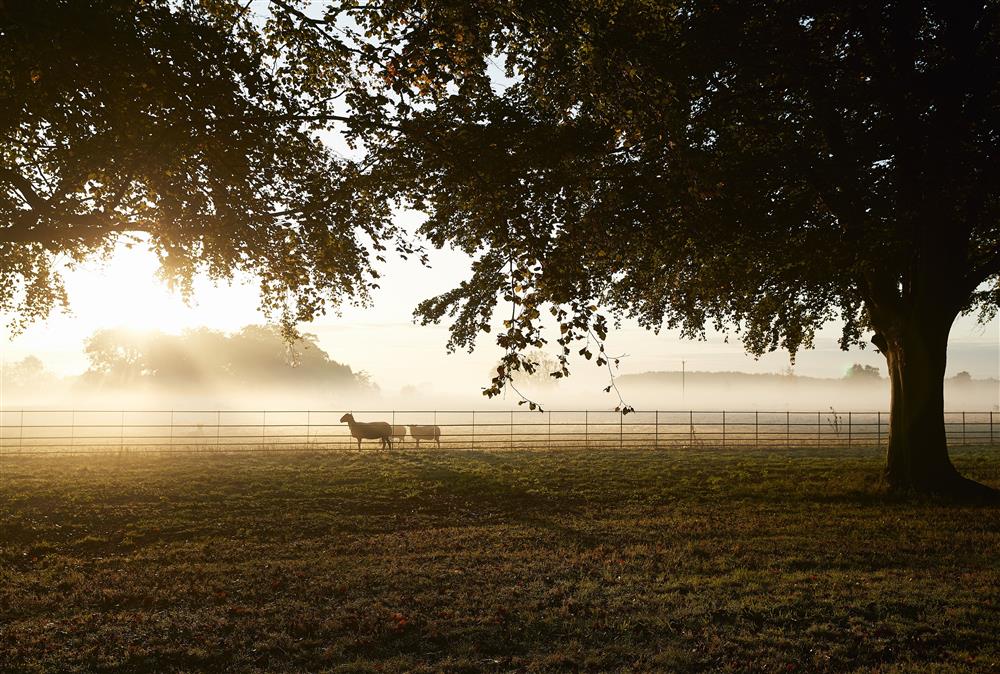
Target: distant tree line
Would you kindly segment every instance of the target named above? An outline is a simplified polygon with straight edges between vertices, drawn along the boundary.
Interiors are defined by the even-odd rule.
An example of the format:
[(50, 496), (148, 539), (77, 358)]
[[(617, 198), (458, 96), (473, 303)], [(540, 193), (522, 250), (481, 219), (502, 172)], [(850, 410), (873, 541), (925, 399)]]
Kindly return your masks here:
[[(829, 383), (865, 384), (881, 382), (886, 383), (887, 379), (881, 376), (880, 368), (856, 363), (849, 368), (844, 376), (839, 378), (810, 377), (796, 374), (792, 371), (780, 373), (751, 373), (736, 371), (688, 371), (685, 376), (688, 384), (700, 382), (710, 384), (744, 382), (750, 385), (778, 384)], [(616, 380), (624, 385), (647, 384), (663, 384), (669, 382), (680, 382), (682, 374), (680, 371), (650, 371), (646, 372), (622, 375)], [(944, 381), (960, 385), (972, 384), (978, 382), (996, 382), (996, 378), (974, 379), (968, 371), (961, 371)]]
[[(346, 390), (375, 388), (368, 375), (334, 360), (319, 346), (315, 335), (303, 334), (291, 345), (286, 341), (279, 327), (271, 325), (251, 325), (231, 334), (203, 328), (186, 331), (178, 335), (118, 328), (98, 330), (86, 341), (85, 348), (90, 366), (77, 381), (77, 386), (89, 389), (122, 389), (142, 387), (169, 389), (201, 389), (214, 386), (251, 387), (268, 386), (278, 388), (289, 386)], [(4, 385), (16, 390), (55, 384), (57, 379), (37, 356), (29, 356), (7, 367), (4, 374)]]
[(877, 380), (882, 378), (878, 367), (856, 363), (851, 366), (844, 377), (849, 380)]

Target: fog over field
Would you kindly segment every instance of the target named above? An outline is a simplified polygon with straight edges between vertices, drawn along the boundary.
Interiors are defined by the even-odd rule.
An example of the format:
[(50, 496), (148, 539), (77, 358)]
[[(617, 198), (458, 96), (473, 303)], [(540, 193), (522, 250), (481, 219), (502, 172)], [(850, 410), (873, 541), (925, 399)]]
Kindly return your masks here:
[[(255, 325), (230, 332), (196, 328), (178, 334), (124, 329), (100, 329), (86, 339), (81, 349), (88, 365), (82, 373), (59, 373), (42, 357), (31, 355), (4, 363), (0, 405), (5, 409), (81, 409), (412, 410), (527, 409), (517, 405), (523, 396), (548, 409), (611, 410), (624, 403), (640, 410), (729, 410), (872, 411), (889, 409), (889, 385), (877, 363), (881, 357), (875, 352), (847, 353), (816, 351), (803, 353), (799, 361), (812, 362), (811, 371), (822, 371), (823, 358), (852, 362), (840, 376), (809, 376), (789, 367), (771, 372), (759, 370), (768, 364), (744, 359), (756, 372), (710, 371), (690, 368), (634, 372), (635, 365), (655, 364), (656, 360), (624, 358), (610, 391), (603, 390), (611, 384), (610, 372), (581, 360), (573, 363), (573, 376), (558, 381), (550, 376), (556, 361), (545, 352), (535, 352), (541, 368), (534, 375), (517, 377), (516, 388), (493, 400), (479, 394), (491, 377), (490, 346), (471, 357), (467, 354), (450, 355), (428, 349), (428, 357), (464, 359), (469, 367), (459, 376), (444, 376), (432, 381), (420, 378), (421, 368), (413, 368), (414, 380), (400, 385), (398, 376), (385, 381), (352, 363), (336, 360), (315, 335), (307, 333), (290, 347), (276, 327)], [(1000, 380), (958, 369), (945, 380), (946, 406), (951, 411), (990, 411), (999, 409)], [(957, 347), (958, 363), (986, 361), (996, 352), (987, 345)], [(401, 362), (397, 367), (405, 374), (407, 370)]]

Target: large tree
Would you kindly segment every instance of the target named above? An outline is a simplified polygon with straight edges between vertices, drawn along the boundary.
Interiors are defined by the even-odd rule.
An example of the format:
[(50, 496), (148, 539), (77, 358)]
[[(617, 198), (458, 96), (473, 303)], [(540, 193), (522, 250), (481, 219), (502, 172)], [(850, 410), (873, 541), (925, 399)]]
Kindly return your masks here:
[(522, 354), (546, 341), (544, 309), (552, 311), (564, 361), (572, 346), (603, 361), (608, 319), (631, 317), (653, 330), (668, 326), (696, 338), (710, 326), (738, 331), (749, 353), (808, 348), (821, 324), (843, 321), (843, 348), (871, 341), (885, 356), (892, 384), (891, 429), (885, 475), (893, 485), (925, 491), (964, 492), (976, 487), (958, 474), (949, 459), (943, 417), (943, 385), (949, 329), (958, 315), (977, 310), (985, 320), (996, 314), (1000, 265), (1000, 27), (997, 2), (675, 0), (388, 0), (352, 10), (349, 22), (336, 2), (325, 14), (299, 12), (297, 25), (317, 46), (339, 42), (352, 30), (358, 73), (368, 74), (366, 89), (355, 91), (351, 132), (365, 141), (384, 192), (429, 213), (423, 232), (436, 245), (454, 245), (476, 257), (469, 280), (418, 307), (425, 322), (452, 318), (452, 347), (470, 346), (503, 301), (513, 309), (497, 341), (507, 354), (491, 393), (518, 369), (533, 366)]
[[(81, 260), (107, 253), (122, 239), (146, 241), (159, 255), (164, 276), (186, 288), (199, 270), (220, 279), (244, 270), (260, 279), (263, 307), (290, 327), (321, 312), (332, 302), (364, 298), (376, 280), (371, 258), (393, 242), (408, 250), (391, 223), (385, 202), (365, 201), (363, 168), (336, 153), (318, 135), (333, 117), (332, 102), (349, 79), (346, 59), (330, 54), (319, 60), (299, 50), (277, 51), (287, 20), (282, 13), (261, 17), (248, 2), (181, 0), (0, 0), (0, 309), (18, 328), (66, 301), (59, 271)], [(300, 86), (322, 72), (322, 83)]]

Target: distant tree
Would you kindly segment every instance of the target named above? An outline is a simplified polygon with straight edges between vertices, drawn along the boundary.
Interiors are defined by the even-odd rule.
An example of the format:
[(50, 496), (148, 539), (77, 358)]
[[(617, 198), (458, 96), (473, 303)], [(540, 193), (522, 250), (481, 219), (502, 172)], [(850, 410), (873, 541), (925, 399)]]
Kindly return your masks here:
[(151, 333), (120, 328), (98, 330), (86, 340), (84, 348), (91, 366), (86, 377), (94, 378), (98, 373), (102, 381), (111, 385), (120, 386), (136, 383), (144, 376), (150, 374), (151, 368), (147, 360), (150, 340), (154, 337)]
[(285, 341), (275, 326), (248, 326), (227, 339), (228, 369), (234, 378), (249, 383), (287, 380), (291, 379), (305, 383), (331, 383), (337, 385), (369, 384), (367, 375), (354, 373), (349, 366), (333, 361), (319, 345), (314, 334), (302, 334), (291, 345)]
[[(326, 302), (365, 297), (376, 281), (370, 258), (395, 241), (403, 251), (410, 250), (390, 221), (386, 203), (365, 198), (356, 188), (367, 179), (360, 166), (336, 154), (316, 136), (329, 122), (339, 74), (337, 58), (275, 51), (283, 14), (261, 23), (246, 1), (178, 2), (171, 0), (70, 1), (60, 0), (3, 0), (0, 4), (0, 313), (11, 315), (15, 328), (44, 315), (67, 299), (59, 268), (106, 252), (118, 241), (143, 237), (159, 257), (165, 276), (189, 292), (193, 275), (200, 270), (219, 280), (241, 270), (259, 276), (264, 310), (288, 323), (323, 313)], [(318, 77), (322, 68), (323, 82), (304, 91), (301, 82)]]
[[(803, 3), (786, 0), (663, 1), (527, 0), (400, 0), (355, 6), (358, 72), (369, 79), (351, 100), (360, 111), (351, 127), (368, 148), (380, 189), (430, 214), (421, 231), (436, 245), (452, 244), (475, 257), (469, 280), (417, 308), (424, 323), (452, 319), (450, 348), (472, 347), (479, 332), (488, 331), (498, 301), (513, 309), (498, 337), (508, 378), (524, 366), (526, 351), (546, 344), (545, 311), (556, 324), (563, 369), (572, 348), (601, 362), (609, 318), (633, 317), (648, 329), (679, 328), (685, 336), (702, 337), (707, 326), (736, 329), (749, 353), (808, 348), (821, 324), (843, 320), (842, 347), (862, 344), (865, 332), (886, 358), (893, 398), (886, 476), (898, 488), (997, 496), (960, 476), (948, 458), (943, 413), (943, 384), (949, 328), (960, 313), (979, 310), (984, 320), (997, 314), (1000, 267), (1000, 2), (942, 2)], [(295, 23), (313, 46), (336, 48), (319, 34), (340, 18), (335, 4)]]
[(509, 377), (503, 376), (504, 361), (498, 362), (489, 375), (496, 378), (499, 374), (504, 380), (510, 379), (515, 385), (528, 384), (534, 386), (551, 386), (557, 383), (557, 377), (562, 374), (562, 369), (558, 361), (541, 350), (535, 350), (524, 353), (525, 363), (531, 364), (517, 371)]
[(248, 326), (231, 335), (206, 329), (188, 331), (178, 335), (117, 329), (97, 331), (87, 342), (86, 352), (91, 364), (83, 379), (92, 384), (125, 386), (143, 383), (154, 386), (176, 388), (196, 388), (214, 385), (243, 386), (254, 385), (344, 388), (371, 387), (367, 373), (353, 373), (349, 366), (334, 361), (317, 343), (314, 335), (302, 335), (290, 344), (278, 326), (266, 326)]
[(29, 355), (19, 361), (10, 364), (3, 368), (3, 386), (15, 389), (24, 389), (33, 388), (42, 389), (55, 382), (56, 377), (46, 369), (42, 360), (33, 355)]
[(881, 378), (879, 368), (872, 366), (855, 363), (851, 367), (846, 374), (845, 378), (852, 380), (876, 380)]
[(957, 383), (964, 384), (969, 383), (973, 380), (971, 374), (967, 371), (960, 371), (953, 377), (953, 381)]

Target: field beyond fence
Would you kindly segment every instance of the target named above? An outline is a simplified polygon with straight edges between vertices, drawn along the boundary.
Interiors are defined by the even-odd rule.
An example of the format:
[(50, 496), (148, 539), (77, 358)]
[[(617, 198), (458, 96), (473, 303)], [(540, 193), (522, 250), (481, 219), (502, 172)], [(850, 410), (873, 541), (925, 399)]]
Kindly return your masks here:
[[(699, 411), (639, 411), (631, 413), (585, 410), (533, 412), (521, 411), (382, 411), (354, 411), (359, 422), (384, 421), (396, 427), (395, 448), (416, 448), (417, 444), (407, 425), (432, 425), (440, 427), (440, 444), (423, 439), (419, 446), (455, 449), (656, 449), (678, 447), (882, 447), (888, 440), (889, 415), (883, 412)], [(343, 411), (311, 410), (40, 410), (0, 410), (0, 452), (87, 452), (140, 448), (183, 451), (214, 450), (306, 449), (329, 450), (358, 448), (346, 424), (340, 422)], [(992, 412), (949, 412), (944, 416), (947, 434), (951, 445), (993, 445), (1000, 441), (1000, 414)], [(366, 439), (361, 448), (378, 449), (379, 442)]]

